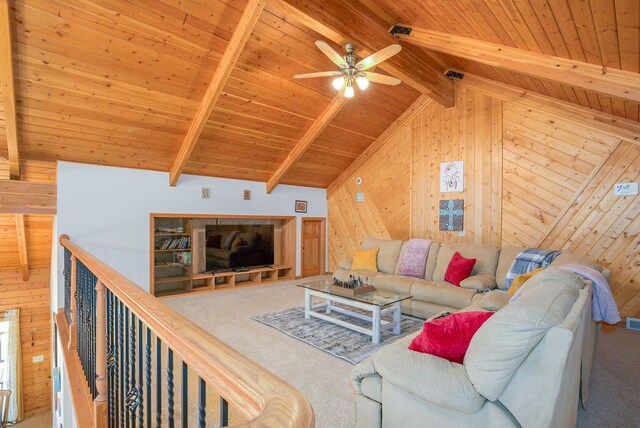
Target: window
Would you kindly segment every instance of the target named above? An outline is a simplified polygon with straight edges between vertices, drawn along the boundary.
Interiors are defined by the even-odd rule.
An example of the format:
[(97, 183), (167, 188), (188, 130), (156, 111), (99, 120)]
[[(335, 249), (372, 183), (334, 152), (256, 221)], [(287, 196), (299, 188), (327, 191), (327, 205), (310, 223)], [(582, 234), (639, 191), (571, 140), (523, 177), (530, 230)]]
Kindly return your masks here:
[(8, 321), (4, 321), (1, 317), (0, 320), (0, 389), (4, 389), (5, 385), (8, 384), (8, 365), (7, 361), (8, 357)]

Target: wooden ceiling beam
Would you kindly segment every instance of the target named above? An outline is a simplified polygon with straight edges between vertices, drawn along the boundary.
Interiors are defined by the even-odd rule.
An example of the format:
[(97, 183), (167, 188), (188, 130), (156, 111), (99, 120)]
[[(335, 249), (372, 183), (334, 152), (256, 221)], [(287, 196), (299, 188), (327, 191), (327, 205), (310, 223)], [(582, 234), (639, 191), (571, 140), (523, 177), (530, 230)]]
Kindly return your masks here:
[(20, 214), (15, 216), (16, 227), (18, 246), (20, 266), (21, 271), (23, 280), (26, 281), (29, 279), (29, 271), (27, 250), (26, 239), (26, 235), (24, 221), (24, 215)]
[(464, 37), (417, 27), (412, 27), (411, 35), (396, 35), (402, 40), (414, 45), (503, 69), (557, 82), (640, 103), (640, 74), (558, 57)]
[(328, 186), (327, 191), (327, 198), (332, 194), (343, 184), (360, 168), (377, 152), (383, 147), (385, 143), (403, 129), (403, 127), (417, 115), (427, 106), (433, 101), (429, 96), (422, 95), (389, 126), (363, 153)]
[[(354, 43), (358, 49), (357, 54), (362, 57), (369, 55), (389, 45), (397, 43), (397, 39), (387, 31), (388, 25), (384, 20), (363, 5), (337, 0), (330, 2), (324, 2), (304, 0), (270, 0), (268, 1), (286, 16), (309, 28), (337, 44), (343, 45), (347, 42)], [(428, 95), (436, 101), (446, 107), (453, 107), (455, 103), (454, 85), (451, 80), (445, 77), (446, 65), (419, 48), (404, 46), (400, 53), (378, 65), (378, 67), (423, 94)]]
[(311, 145), (331, 122), (340, 111), (346, 104), (350, 98), (345, 97), (341, 90), (334, 98), (329, 105), (313, 123), (301, 139), (287, 156), (268, 180), (266, 185), (267, 191), (270, 194), (284, 176), (293, 166), (296, 161), (301, 158)]
[(214, 74), (201, 103), (197, 111), (170, 171), (170, 185), (175, 186), (203, 130), (222, 91), (260, 16), (267, 0), (249, 0)]
[(17, 119), (16, 110), (12, 48), (11, 22), (10, 15), (9, 0), (0, 0), (0, 82), (2, 93), (2, 101), (3, 105), (9, 163), (9, 171), (11, 179), (19, 179), (20, 175), (20, 162), (18, 146)]

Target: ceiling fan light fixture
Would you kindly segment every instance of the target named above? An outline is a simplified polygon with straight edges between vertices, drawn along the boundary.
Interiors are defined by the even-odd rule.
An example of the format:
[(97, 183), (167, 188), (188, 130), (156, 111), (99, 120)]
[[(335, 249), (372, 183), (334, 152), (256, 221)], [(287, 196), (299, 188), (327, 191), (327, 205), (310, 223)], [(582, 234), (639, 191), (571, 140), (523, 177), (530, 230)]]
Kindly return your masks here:
[(355, 92), (353, 87), (349, 82), (346, 87), (344, 92), (344, 96), (348, 98), (352, 98), (353, 97)]
[(368, 88), (369, 84), (369, 83), (368, 79), (364, 76), (359, 76), (358, 78), (357, 76), (356, 82), (360, 90), (364, 90)]
[(345, 78), (341, 76), (337, 78), (332, 81), (332, 86), (335, 88), (333, 89), (339, 90), (343, 87), (345, 82)]

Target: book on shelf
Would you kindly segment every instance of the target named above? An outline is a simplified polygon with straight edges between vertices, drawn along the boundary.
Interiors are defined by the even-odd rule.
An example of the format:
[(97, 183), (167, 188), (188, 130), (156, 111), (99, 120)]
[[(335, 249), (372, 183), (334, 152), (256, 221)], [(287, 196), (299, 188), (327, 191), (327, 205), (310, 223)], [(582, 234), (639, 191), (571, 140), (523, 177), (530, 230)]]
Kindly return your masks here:
[(180, 251), (182, 252), (178, 252), (174, 253), (174, 258), (177, 263), (184, 265), (190, 265), (192, 260), (191, 252), (189, 251)]
[(183, 237), (181, 238), (171, 238), (163, 240), (159, 245), (157, 249), (163, 250), (172, 249), (185, 249), (190, 248), (191, 242), (191, 237)]

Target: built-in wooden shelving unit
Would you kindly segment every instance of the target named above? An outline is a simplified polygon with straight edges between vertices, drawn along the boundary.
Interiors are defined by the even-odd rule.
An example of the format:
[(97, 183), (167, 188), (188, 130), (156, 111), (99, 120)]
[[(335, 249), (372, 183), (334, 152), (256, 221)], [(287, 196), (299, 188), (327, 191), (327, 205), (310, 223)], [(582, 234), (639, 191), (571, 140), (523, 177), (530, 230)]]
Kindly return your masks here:
[[(151, 263), (150, 284), (150, 292), (158, 297), (195, 292), (206, 292), (237, 287), (265, 284), (295, 278), (296, 221), (294, 216), (239, 216), (217, 215), (161, 214), (150, 214), (150, 259)], [(215, 224), (274, 224), (274, 256), (275, 262), (272, 266), (251, 268), (246, 271), (207, 271), (206, 258), (206, 239), (205, 232), (206, 226)], [(188, 239), (188, 244), (183, 248), (162, 248), (172, 244), (166, 240)], [(177, 254), (190, 254), (186, 259), (178, 260)]]

